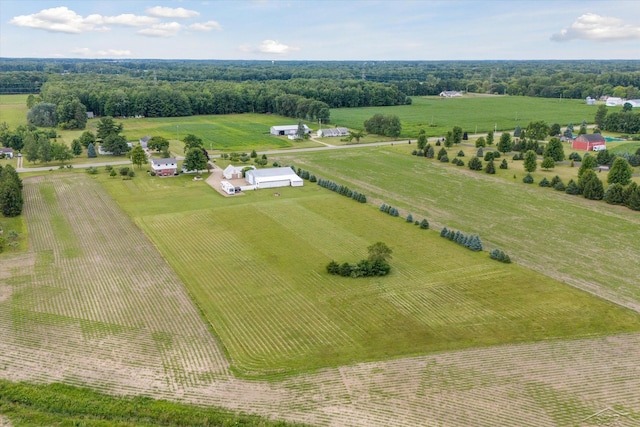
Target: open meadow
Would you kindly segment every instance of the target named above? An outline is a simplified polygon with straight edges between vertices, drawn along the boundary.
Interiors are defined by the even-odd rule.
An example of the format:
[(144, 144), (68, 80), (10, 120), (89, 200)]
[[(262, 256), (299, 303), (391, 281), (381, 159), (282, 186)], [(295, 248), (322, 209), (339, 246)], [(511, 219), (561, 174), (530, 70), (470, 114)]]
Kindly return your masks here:
[[(485, 253), (472, 253), (423, 229), (308, 183), (301, 189), (281, 189), (279, 198), (267, 189), (230, 199), (186, 177), (164, 179), (140, 176), (129, 181), (75, 172), (28, 178), (25, 183), (28, 206), (25, 212), (31, 245), (28, 253), (4, 255), (0, 276), (0, 374), (4, 379), (38, 382), (60, 381), (117, 394), (137, 394), (212, 405), (316, 425), (496, 425), (575, 425), (600, 410), (612, 406), (627, 414), (638, 416), (640, 376), (633, 374), (640, 349), (640, 315), (516, 266), (491, 262)], [(328, 259), (360, 259), (371, 240), (385, 240), (394, 250), (392, 276), (364, 281), (329, 277), (322, 269)], [(308, 372), (269, 376), (261, 380), (242, 380), (232, 374), (277, 372), (283, 366)], [(393, 157), (394, 153), (383, 150), (372, 157)]]
[(585, 104), (584, 100), (577, 100), (506, 96), (482, 96), (472, 95), (459, 98), (422, 97), (412, 97), (412, 104), (403, 106), (331, 109), (331, 123), (354, 129), (364, 129), (364, 122), (375, 114), (395, 114), (401, 119), (402, 127), (401, 138), (417, 138), (420, 129), (424, 129), (428, 136), (443, 136), (455, 126), (461, 126), (466, 133), (485, 133), (495, 129), (499, 131), (512, 130), (517, 126), (526, 127), (529, 122), (543, 120), (549, 124), (558, 123), (562, 126), (572, 123), (577, 126), (585, 120), (589, 123), (593, 122), (597, 107)]

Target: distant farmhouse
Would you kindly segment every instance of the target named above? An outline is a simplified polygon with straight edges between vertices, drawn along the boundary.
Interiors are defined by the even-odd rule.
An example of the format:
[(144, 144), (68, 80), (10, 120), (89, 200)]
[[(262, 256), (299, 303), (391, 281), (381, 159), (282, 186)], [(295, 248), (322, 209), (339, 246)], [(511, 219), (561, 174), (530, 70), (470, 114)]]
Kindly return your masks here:
[(155, 172), (157, 176), (172, 176), (177, 175), (177, 160), (174, 158), (165, 158), (161, 159), (151, 159), (151, 165), (153, 172)]
[(606, 148), (606, 141), (601, 134), (582, 134), (573, 140), (572, 145), (572, 149), (577, 149), (591, 151), (598, 151)]
[(290, 167), (278, 167), (280, 168), (257, 169), (249, 170), (245, 172), (245, 178), (248, 183), (258, 189), (282, 187), (287, 186), (298, 187), (303, 185), (303, 179), (298, 176)]
[[(270, 129), (270, 134), (276, 136), (296, 136), (298, 129), (298, 124), (294, 125), (272, 126)], [(303, 125), (305, 134), (311, 133), (311, 131), (306, 124)]]
[(0, 158), (6, 158), (11, 159), (14, 157), (14, 153), (12, 148), (0, 147)]
[(457, 97), (461, 97), (463, 96), (461, 92), (457, 91), (443, 91), (438, 95), (441, 97), (448, 98)]
[(140, 137), (139, 142), (140, 146), (144, 149), (147, 149), (148, 147), (148, 142), (151, 138), (151, 136), (145, 136), (141, 138)]
[(317, 133), (318, 137), (340, 137), (349, 135), (349, 131), (347, 128), (341, 127), (336, 127), (334, 128), (320, 129)]

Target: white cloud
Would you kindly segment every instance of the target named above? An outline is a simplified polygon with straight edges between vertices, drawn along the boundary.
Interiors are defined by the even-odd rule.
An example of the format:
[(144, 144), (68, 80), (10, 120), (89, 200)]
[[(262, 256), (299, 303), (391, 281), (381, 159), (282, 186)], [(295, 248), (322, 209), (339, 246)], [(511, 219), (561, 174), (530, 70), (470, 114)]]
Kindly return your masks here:
[(104, 24), (109, 24), (127, 26), (139, 26), (150, 25), (158, 21), (157, 18), (127, 14), (123, 14), (116, 16), (104, 16), (97, 14), (88, 15), (86, 18), (63, 6), (54, 8), (46, 9), (34, 14), (17, 16), (11, 19), (10, 23), (18, 26), (32, 28), (40, 29), (52, 32), (60, 32), (74, 34), (86, 32), (98, 32), (107, 31), (110, 29)]
[(637, 22), (634, 24), (627, 23), (623, 20), (619, 18), (601, 16), (590, 12), (579, 17), (572, 23), (570, 27), (562, 29), (560, 32), (552, 35), (550, 40), (561, 42), (579, 39), (606, 42), (610, 41), (640, 39), (640, 26)]
[(111, 58), (130, 57), (132, 54), (130, 50), (120, 50), (114, 49), (98, 50), (94, 51), (88, 48), (76, 48), (71, 51), (72, 54), (78, 55), (90, 58), (96, 58), (100, 57), (105, 58)]
[[(150, 25), (156, 23), (159, 19), (151, 17), (135, 15), (131, 14), (122, 14), (120, 15), (111, 17), (107, 16), (103, 17), (104, 22), (108, 24), (113, 24), (127, 26), (143, 26)], [(88, 19), (95, 15), (91, 15), (86, 19)]]
[(210, 31), (214, 30), (221, 31), (222, 29), (221, 25), (218, 22), (214, 21), (206, 21), (208, 22), (200, 23), (195, 23), (189, 26), (189, 29), (196, 31)]
[(17, 16), (11, 19), (10, 23), (21, 27), (36, 28), (52, 32), (79, 33), (87, 31), (93, 31), (98, 24), (94, 21), (87, 21), (81, 16), (66, 7), (57, 7), (55, 8), (46, 9), (34, 14)]
[(157, 7), (148, 8), (147, 13), (152, 16), (164, 18), (184, 19), (199, 16), (200, 14), (199, 12), (182, 8), (172, 8), (168, 7), (156, 6)]
[(264, 40), (258, 48), (258, 51), (262, 53), (275, 54), (282, 55), (287, 54), (293, 51), (299, 50), (298, 48), (292, 47), (279, 42), (275, 40)]
[(175, 22), (169, 23), (162, 23), (153, 25), (149, 28), (143, 29), (138, 31), (138, 34), (154, 37), (171, 37), (176, 35), (180, 31), (182, 27), (179, 23)]

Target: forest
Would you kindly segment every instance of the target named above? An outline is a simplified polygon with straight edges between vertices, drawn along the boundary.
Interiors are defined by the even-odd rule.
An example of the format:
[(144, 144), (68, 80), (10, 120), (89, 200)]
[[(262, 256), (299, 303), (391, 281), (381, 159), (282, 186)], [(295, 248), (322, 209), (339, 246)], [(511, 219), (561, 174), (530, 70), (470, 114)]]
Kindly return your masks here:
[(395, 61), (383, 62), (345, 61), (228, 61), (22, 59), (0, 58), (0, 93), (26, 93), (34, 95), (29, 102), (51, 104), (50, 119), (65, 128), (83, 128), (82, 111), (92, 112), (96, 116), (129, 117), (173, 117), (208, 114), (257, 113), (272, 113), (304, 120), (330, 122), (330, 108), (406, 105), (411, 103), (411, 96), (437, 95), (444, 90), (454, 90), (471, 93), (578, 99), (589, 97), (613, 96), (629, 99), (640, 99), (640, 61), (623, 60), (615, 61)]

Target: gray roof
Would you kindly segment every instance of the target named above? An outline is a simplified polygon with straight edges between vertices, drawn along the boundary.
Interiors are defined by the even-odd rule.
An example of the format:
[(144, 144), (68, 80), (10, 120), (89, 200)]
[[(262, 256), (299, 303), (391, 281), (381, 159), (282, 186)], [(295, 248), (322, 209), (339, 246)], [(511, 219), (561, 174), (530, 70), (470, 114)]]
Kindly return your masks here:
[(163, 158), (161, 159), (151, 159), (151, 163), (154, 164), (170, 164), (174, 163), (177, 164), (177, 162), (175, 158)]
[(589, 142), (603, 142), (605, 141), (604, 137), (600, 134), (583, 134), (578, 136), (578, 138), (580, 138)]
[(252, 173), (256, 177), (262, 178), (279, 176), (283, 175), (287, 175), (296, 174), (291, 167), (280, 167), (279, 168), (257, 169), (245, 172), (248, 173)]

